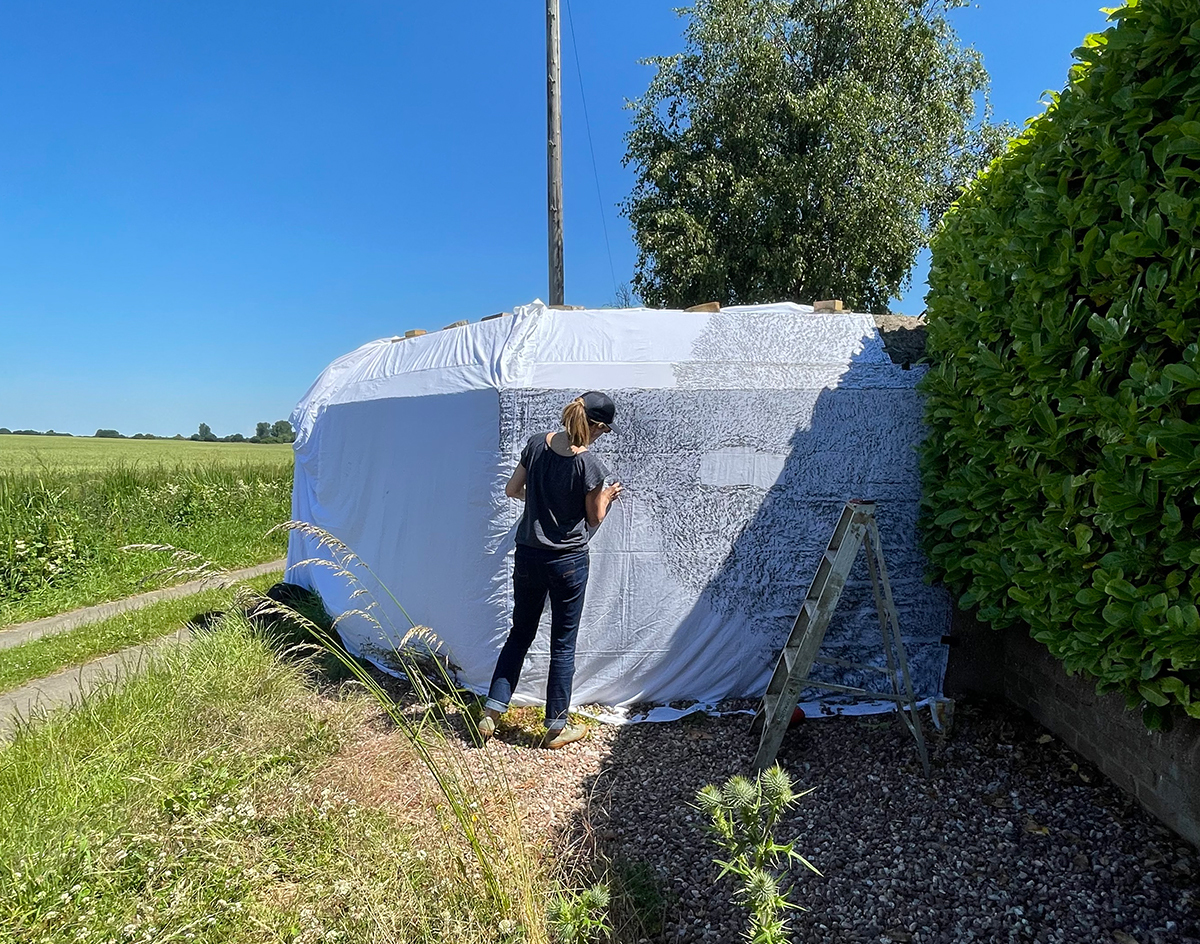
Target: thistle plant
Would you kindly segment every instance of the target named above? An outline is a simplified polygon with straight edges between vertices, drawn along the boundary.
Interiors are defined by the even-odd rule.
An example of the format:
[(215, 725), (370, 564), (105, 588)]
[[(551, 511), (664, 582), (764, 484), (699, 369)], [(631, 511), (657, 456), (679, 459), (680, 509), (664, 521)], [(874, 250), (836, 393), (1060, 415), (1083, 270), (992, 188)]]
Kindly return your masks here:
[(588, 944), (611, 930), (605, 916), (610, 903), (610, 893), (604, 885), (596, 885), (579, 893), (559, 894), (552, 901), (547, 913), (548, 924), (554, 940), (560, 944)]
[(720, 875), (733, 874), (740, 882), (736, 898), (750, 912), (750, 926), (746, 936), (752, 944), (787, 944), (787, 922), (783, 916), (786, 909), (802, 907), (787, 900), (790, 888), (781, 891), (779, 881), (795, 861), (820, 876), (820, 871), (794, 848), (794, 842), (782, 843), (775, 840), (774, 832), (781, 815), (811, 790), (796, 793), (789, 775), (777, 764), (759, 774), (753, 781), (743, 776), (735, 776), (721, 786), (707, 785), (697, 793), (697, 805), (710, 819), (709, 830), (726, 858), (713, 860), (721, 867)]

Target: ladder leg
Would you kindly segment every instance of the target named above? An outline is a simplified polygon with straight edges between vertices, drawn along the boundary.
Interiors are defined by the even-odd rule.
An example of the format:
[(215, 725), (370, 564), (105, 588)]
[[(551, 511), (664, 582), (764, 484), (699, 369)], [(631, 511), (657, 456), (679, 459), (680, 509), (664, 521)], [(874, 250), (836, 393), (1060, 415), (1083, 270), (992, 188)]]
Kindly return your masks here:
[[(876, 605), (881, 637), (881, 642), (887, 662), (887, 672), (893, 693), (898, 699), (904, 697), (905, 691), (897, 663), (890, 621), (890, 610), (880, 571), (881, 551), (877, 544), (878, 534), (874, 532), (874, 542), (870, 534), (865, 542), (867, 550), (866, 558)], [(913, 727), (913, 721), (898, 708), (898, 715), (903, 726), (916, 738), (918, 737)]]
[(806, 687), (807, 679), (843, 590), (850, 568), (867, 533), (866, 522), (853, 505), (847, 503), (840, 516), (788, 639), (779, 656), (759, 712), (751, 726), (751, 732), (759, 730), (759, 745), (753, 762), (756, 769), (765, 769), (774, 761), (801, 691)]
[(889, 680), (893, 689), (893, 694), (900, 695), (901, 690), (897, 667), (890, 640), (889, 617), (885, 603), (876, 557), (878, 553), (876, 545), (877, 533), (872, 531), (865, 542), (867, 548), (866, 559), (876, 606), (883, 648), (886, 656)]
[(886, 614), (880, 613), (884, 618), (885, 648), (889, 661), (889, 668), (892, 668), (892, 650), (886, 637), (889, 625), (894, 640), (904, 691), (909, 707), (910, 719), (909, 727), (914, 737), (925, 776), (930, 777), (930, 765), (917, 705), (907, 664), (906, 652), (900, 631), (898, 617), (892, 595), (877, 524), (873, 517), (868, 525), (867, 554), (869, 563), (873, 557), (877, 563), (879, 591)]

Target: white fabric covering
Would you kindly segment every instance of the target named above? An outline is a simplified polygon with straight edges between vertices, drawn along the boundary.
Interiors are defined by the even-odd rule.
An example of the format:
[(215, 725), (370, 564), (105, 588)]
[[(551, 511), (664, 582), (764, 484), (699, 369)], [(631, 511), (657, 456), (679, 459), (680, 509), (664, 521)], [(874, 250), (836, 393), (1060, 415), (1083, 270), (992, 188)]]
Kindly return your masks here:
[[(916, 688), (926, 698), (941, 692), (950, 609), (945, 593), (925, 585), (916, 524), (919, 490), (915, 447), (923, 434), (921, 400), (914, 387), (922, 371), (892, 364), (869, 314), (821, 314), (790, 304), (725, 309), (715, 315), (646, 309), (557, 311), (536, 302), (504, 317), (416, 337), (375, 341), (332, 362), (298, 405), (293, 517), (319, 526), (351, 546), (416, 623), (433, 628), (465, 684), (484, 693), (510, 624), (513, 535), (522, 508), (502, 491), (528, 436), (557, 427), (561, 407), (587, 388), (606, 391), (617, 403), (616, 431), (592, 446), (626, 487), (591, 545), (591, 574), (579, 637), (574, 704), (631, 705), (760, 695), (846, 498), (876, 499), (887, 559)], [(826, 640), (824, 654), (883, 666), (878, 627), (864, 562), (860, 559)], [(364, 605), (343, 576), (303, 561), (324, 555), (312, 536), (291, 534), (288, 579), (315, 588), (335, 615)], [(388, 650), (410, 625), (391, 600), (374, 585), (385, 632), (353, 614), (338, 626), (350, 651), (388, 667)], [(518, 705), (544, 700), (549, 606), (514, 699)], [(878, 688), (883, 675), (822, 669), (827, 680)]]

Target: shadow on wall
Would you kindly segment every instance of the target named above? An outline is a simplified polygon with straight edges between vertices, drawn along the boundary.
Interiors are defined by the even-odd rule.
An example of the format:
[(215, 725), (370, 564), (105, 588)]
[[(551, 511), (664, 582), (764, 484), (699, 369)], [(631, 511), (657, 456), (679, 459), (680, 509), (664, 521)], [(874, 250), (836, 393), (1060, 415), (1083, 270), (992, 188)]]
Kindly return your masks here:
[[(710, 461), (698, 487), (698, 506), (723, 508), (748, 500), (758, 508), (734, 533), (709, 533), (703, 538), (723, 550), (723, 557), (675, 635), (686, 639), (710, 626), (743, 619), (739, 653), (725, 653), (742, 664), (742, 695), (761, 693), (847, 499), (875, 500), (886, 562), (916, 691), (925, 697), (940, 694), (946, 658), (942, 637), (949, 631), (949, 605), (944, 593), (924, 583), (925, 561), (917, 531), (920, 491), (916, 446), (924, 435), (921, 398), (913, 388), (914, 374), (898, 366), (858, 354), (835, 385), (818, 391), (812, 403), (809, 391), (767, 390), (763, 427), (743, 430), (744, 443), (734, 455), (773, 453), (777, 446), (770, 438), (776, 430), (794, 429), (780, 456), (783, 467), (770, 485), (752, 480), (758, 465)], [(882, 667), (886, 665), (865, 555), (860, 551), (825, 638), (822, 655)], [(814, 679), (887, 692), (888, 678), (882, 673), (815, 665)], [(820, 697), (821, 693), (810, 688), (805, 697)]]
[[(745, 698), (762, 692), (846, 499), (875, 499), (887, 563), (917, 692), (938, 695), (946, 658), (941, 639), (950, 625), (946, 594), (923, 583), (924, 560), (916, 530), (920, 491), (915, 447), (923, 435), (922, 408), (913, 373), (880, 358), (876, 347), (842, 367), (781, 365), (736, 368), (738, 381), (747, 384), (746, 371), (760, 371), (755, 389), (724, 389), (708, 364), (683, 365), (676, 389), (613, 391), (620, 408), (620, 433), (599, 448), (628, 491), (614, 525), (598, 536), (593, 572), (616, 567), (590, 588), (584, 625), (625, 626), (624, 652), (605, 653), (607, 673), (617, 666), (657, 702), (700, 697), (704, 691)], [(886, 664), (866, 565), (860, 553), (823, 647), (824, 654), (882, 667)], [(887, 689), (884, 674), (820, 667), (815, 677), (857, 687)], [(537, 407), (522, 411), (531, 425), (549, 420)], [(663, 587), (672, 588), (679, 609), (670, 610)], [(585, 659), (576, 687), (587, 686)], [(544, 400), (546, 391), (527, 394)]]
[[(656, 515), (668, 539), (695, 552), (667, 554), (679, 580), (701, 580), (692, 608), (669, 639), (670, 651), (692, 653), (691, 662), (672, 663), (677, 672), (702, 674), (719, 665), (738, 675), (745, 693), (761, 693), (846, 499), (873, 499), (916, 690), (924, 695), (940, 694), (951, 608), (943, 591), (927, 586), (916, 525), (920, 498), (916, 447), (923, 435), (922, 406), (910, 371), (859, 354), (833, 386), (819, 389), (698, 390), (699, 416), (714, 418), (687, 432), (702, 444), (673, 502), (662, 498), (661, 483), (672, 441), (655, 430), (673, 426), (645, 412), (656, 402), (642, 391), (621, 392), (626, 427), (611, 447), (613, 467), (639, 498), (656, 490)], [(705, 833), (702, 815), (693, 806), (697, 789), (749, 770), (758, 740), (749, 734), (749, 716), (621, 727), (611, 739), (600, 770), (585, 787), (589, 805), (571, 821), (572, 838), (607, 866), (616, 896), (616, 920), (625, 925), (631, 941), (732, 940), (744, 934), (745, 913), (731, 904), (736, 890), (730, 878), (717, 880), (716, 849)], [(887, 829), (863, 836), (862, 821), (887, 822), (889, 802), (913, 787), (921, 769), (911, 739), (894, 718), (807, 722), (785, 736), (778, 758), (800, 784), (819, 789), (811, 805), (803, 801), (779, 832), (782, 838), (800, 837), (798, 850), (835, 875), (855, 866), (864, 848), (890, 853), (893, 841)], [(861, 552), (822, 648), (822, 655), (885, 666), (869, 573)], [(820, 900), (839, 893), (798, 868), (800, 890), (792, 899), (811, 904), (812, 914), (791, 914), (795, 938), (886, 933), (891, 926), (865, 922), (830, 928)], [(886, 675), (818, 666), (815, 678), (887, 691)], [(953, 820), (934, 792), (918, 801)], [(866, 781), (882, 793), (872, 800), (853, 794)], [(639, 810), (661, 810), (649, 824)], [(722, 415), (739, 418), (733, 427), (722, 422)], [(919, 902), (910, 909), (928, 921)]]

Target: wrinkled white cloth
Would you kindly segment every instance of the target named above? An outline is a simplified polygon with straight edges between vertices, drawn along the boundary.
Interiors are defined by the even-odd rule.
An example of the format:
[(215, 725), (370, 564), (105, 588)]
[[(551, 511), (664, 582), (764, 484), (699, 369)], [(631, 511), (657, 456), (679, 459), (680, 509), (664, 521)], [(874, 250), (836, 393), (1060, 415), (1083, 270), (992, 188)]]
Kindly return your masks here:
[[(951, 606), (944, 592), (926, 585), (916, 524), (920, 491), (915, 448), (923, 435), (920, 369), (905, 370), (888, 359), (871, 315), (814, 313), (808, 307), (783, 304), (698, 313), (641, 309), (560, 311), (535, 302), (508, 316), (413, 338), (376, 340), (337, 360), (322, 373), (292, 414), (297, 433), (293, 517), (323, 529), (350, 547), (369, 568), (350, 567), (361, 581), (311, 561), (331, 557), (314, 535), (291, 534), (288, 579), (318, 590), (352, 652), (394, 669), (390, 652), (414, 622), (431, 628), (459, 681), (483, 693), (510, 625), (513, 534), (522, 509), (502, 491), (529, 435), (557, 427), (562, 406), (586, 389), (604, 390), (616, 401), (616, 431), (592, 445), (626, 488), (591, 544), (591, 573), (578, 644), (573, 705), (629, 706), (685, 700), (714, 704), (725, 698), (761, 695), (846, 499), (874, 499), (915, 688), (923, 698), (940, 695)], [(860, 554), (821, 654), (879, 666), (886, 665), (866, 568)], [(545, 630), (531, 651), (513, 703), (542, 702), (548, 661)], [(886, 675), (822, 666), (813, 677), (883, 691)]]

